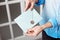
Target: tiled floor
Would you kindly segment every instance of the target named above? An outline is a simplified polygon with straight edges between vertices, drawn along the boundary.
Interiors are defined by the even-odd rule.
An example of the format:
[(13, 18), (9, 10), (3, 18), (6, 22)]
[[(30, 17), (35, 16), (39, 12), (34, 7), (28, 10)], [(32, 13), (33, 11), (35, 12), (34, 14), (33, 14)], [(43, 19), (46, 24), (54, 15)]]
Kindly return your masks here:
[[(19, 26), (16, 23), (13, 23), (14, 22), (14, 20), (17, 16), (21, 14), (21, 3), (20, 0), (19, 1), (16, 1), (16, 0), (0, 0), (0, 32), (2, 37), (2, 40), (8, 40), (8, 39), (13, 38), (11, 36), (13, 35), (15, 39), (16, 37), (23, 35), (23, 31), (21, 30), (21, 28), (19, 28)], [(30, 39), (27, 39), (27, 37), (22, 37), (22, 38), (20, 38), (18, 40), (26, 40), (27, 39), (27, 40), (34, 40), (30, 38)], [(40, 11), (38, 7), (35, 7), (38, 11), (39, 12)], [(8, 13), (10, 15), (11, 18), (9, 20)], [(5, 4), (5, 1), (9, 2), (7, 4)], [(14, 29), (12, 30), (13, 32), (12, 32), (13, 34), (11, 34), (11, 29)], [(10, 25), (9, 22), (11, 22), (11, 26)], [(41, 40), (41, 39), (36, 39), (36, 40)], [(5, 6), (8, 5), (9, 7)], [(39, 37), (41, 37), (41, 35)], [(11, 21), (8, 21), (11, 20)], [(9, 9), (7, 10), (7, 9)], [(8, 12), (8, 11), (10, 11)], [(10, 28), (10, 27), (12, 27)], [(14, 2), (13, 1), (14, 1)], [(13, 3), (12, 3), (13, 2)], [(10, 4), (9, 4), (10, 3)], [(2, 25), (1, 25), (2, 24)]]

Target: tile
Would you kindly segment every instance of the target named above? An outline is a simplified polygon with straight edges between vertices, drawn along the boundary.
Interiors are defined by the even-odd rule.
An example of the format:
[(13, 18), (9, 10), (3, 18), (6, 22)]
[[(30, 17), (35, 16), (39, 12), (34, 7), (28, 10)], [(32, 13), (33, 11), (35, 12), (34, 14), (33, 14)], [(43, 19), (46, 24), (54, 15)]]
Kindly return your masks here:
[(21, 14), (20, 5), (20, 3), (14, 3), (16, 4), (11, 4), (9, 5), (10, 9), (11, 17), (12, 21), (19, 15)]
[(2, 40), (7, 40), (11, 38), (9, 26), (3, 26), (5, 27), (0, 27), (0, 31), (1, 37)]
[(6, 6), (4, 5), (5, 6), (0, 6), (0, 24), (3, 23), (8, 22), (7, 11), (6, 10)]
[(17, 24), (14, 24), (12, 25), (13, 29), (14, 37), (22, 36), (23, 35), (23, 31), (22, 30)]
[(0, 2), (5, 2), (5, 0), (0, 0)]

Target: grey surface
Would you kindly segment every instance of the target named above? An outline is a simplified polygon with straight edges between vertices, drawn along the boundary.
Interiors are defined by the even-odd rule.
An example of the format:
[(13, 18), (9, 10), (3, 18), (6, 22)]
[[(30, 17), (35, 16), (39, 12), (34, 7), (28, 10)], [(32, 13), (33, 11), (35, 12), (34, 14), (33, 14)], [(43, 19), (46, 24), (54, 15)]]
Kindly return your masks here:
[(4, 2), (6, 0), (0, 0), (0, 2)]
[(3, 23), (8, 22), (8, 19), (6, 10), (6, 6), (4, 5), (5, 6), (0, 6), (0, 24)]
[(0, 40), (1, 40), (1, 33), (0, 35)]
[(7, 40), (11, 38), (9, 26), (5, 26), (0, 28), (1, 39), (3, 40)]
[(14, 24), (12, 25), (13, 29), (14, 37), (22, 36), (23, 35), (23, 31), (22, 30), (17, 24)]
[(13, 0), (7, 0), (10, 1), (15, 1)]
[(19, 14), (20, 16), (21, 12), (20, 8), (21, 10), (20, 5), (19, 3), (14, 3), (16, 4), (11, 4), (9, 5), (11, 16), (12, 22)]

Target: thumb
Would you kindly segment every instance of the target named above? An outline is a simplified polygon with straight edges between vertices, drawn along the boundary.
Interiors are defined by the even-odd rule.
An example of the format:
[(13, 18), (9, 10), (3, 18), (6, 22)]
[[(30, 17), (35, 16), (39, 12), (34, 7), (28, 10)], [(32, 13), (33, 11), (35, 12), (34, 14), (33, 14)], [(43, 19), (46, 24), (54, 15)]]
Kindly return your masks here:
[(24, 11), (26, 11), (27, 10), (29, 5), (29, 1), (26, 1), (26, 5)]
[(34, 6), (35, 2), (32, 2), (31, 5), (31, 6), (32, 7), (28, 8), (32, 10)]

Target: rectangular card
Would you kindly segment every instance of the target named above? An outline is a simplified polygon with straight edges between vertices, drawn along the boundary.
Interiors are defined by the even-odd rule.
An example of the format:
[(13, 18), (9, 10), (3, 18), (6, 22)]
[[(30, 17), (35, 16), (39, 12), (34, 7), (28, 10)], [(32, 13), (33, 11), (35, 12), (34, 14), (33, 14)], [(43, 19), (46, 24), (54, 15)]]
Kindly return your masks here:
[[(28, 31), (26, 30), (30, 28), (31, 28), (41, 21), (42, 19), (42, 18), (39, 14), (34, 8), (31, 12), (31, 10), (26, 10), (28, 11), (24, 12), (15, 19), (15, 21), (23, 31), (24, 32)], [(33, 22), (31, 24), (31, 22), (33, 19)], [(32, 24), (33, 23), (34, 22), (34, 24)], [(34, 18), (32, 18), (32, 17), (33, 17)]]

